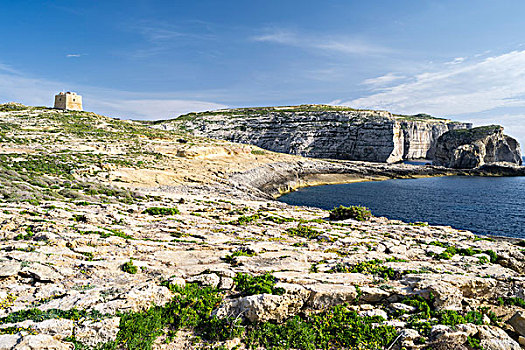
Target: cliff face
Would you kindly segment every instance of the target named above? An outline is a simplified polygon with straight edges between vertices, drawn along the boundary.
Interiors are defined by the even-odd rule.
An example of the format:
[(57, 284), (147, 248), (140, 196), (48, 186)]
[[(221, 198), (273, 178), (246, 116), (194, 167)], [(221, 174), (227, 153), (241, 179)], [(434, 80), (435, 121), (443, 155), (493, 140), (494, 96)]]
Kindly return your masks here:
[(383, 162), (395, 162), (407, 159), (432, 158), (435, 150), (435, 143), (438, 137), (449, 130), (469, 128), (470, 124), (460, 123), (423, 116), (395, 116), (385, 111), (366, 111), (346, 109), (320, 110), (319, 106), (291, 109), (276, 108), (256, 109), (242, 109), (200, 113), (184, 116), (172, 121), (157, 125), (157, 127), (168, 129), (180, 128), (198, 135), (242, 143), (252, 144), (268, 150), (317, 158), (326, 158)]
[(456, 130), (445, 133), (437, 141), (434, 164), (454, 168), (475, 168), (487, 164), (501, 162), (506, 162), (521, 165), (522, 161), (520, 146), (518, 142), (513, 138), (503, 134), (503, 127), (495, 125), (491, 125), (467, 130)]

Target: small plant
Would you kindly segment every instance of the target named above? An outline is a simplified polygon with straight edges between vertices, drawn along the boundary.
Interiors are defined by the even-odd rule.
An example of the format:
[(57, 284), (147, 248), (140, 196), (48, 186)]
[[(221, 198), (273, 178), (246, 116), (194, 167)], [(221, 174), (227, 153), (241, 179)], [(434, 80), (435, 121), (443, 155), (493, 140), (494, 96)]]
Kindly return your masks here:
[(366, 274), (377, 275), (385, 279), (394, 279), (400, 273), (396, 273), (396, 271), (389, 267), (383, 265), (384, 261), (375, 259), (374, 260), (366, 261), (361, 262), (355, 265), (348, 265), (340, 263), (337, 264), (331, 269), (327, 272), (338, 273), (361, 273)]
[(256, 255), (256, 254), (253, 250), (249, 249), (243, 248), (225, 256), (225, 257), (221, 259), (232, 265), (237, 265), (238, 263), (237, 259), (236, 258), (240, 256), (244, 256), (251, 257)]
[(290, 228), (286, 230), (287, 233), (292, 236), (297, 236), (306, 238), (311, 239), (315, 239), (319, 237), (320, 233), (320, 232), (308, 226), (300, 225), (299, 225), (295, 228)]
[(341, 220), (352, 219), (360, 221), (364, 221), (369, 220), (372, 216), (371, 212), (368, 208), (361, 206), (354, 206), (348, 207), (340, 206), (337, 208), (335, 208), (329, 212), (330, 218), (332, 220)]
[(151, 207), (144, 210), (143, 213), (156, 216), (159, 215), (165, 216), (172, 215), (176, 215), (180, 213), (180, 212), (177, 208), (173, 207)]
[(522, 299), (517, 297), (513, 297), (504, 299), (500, 297), (499, 299), (498, 297), (498, 301), (501, 306), (506, 305), (514, 306), (518, 306), (524, 308), (525, 308), (525, 300)]
[(281, 224), (286, 222), (290, 222), (294, 221), (294, 219), (285, 217), (269, 216), (268, 216), (263, 219), (273, 222), (277, 224)]
[(467, 338), (467, 342), (470, 347), (475, 350), (481, 350), (485, 349), (481, 346), (480, 342), (480, 339), (478, 339), (472, 336), (468, 336)]
[(238, 225), (242, 226), (247, 224), (252, 223), (260, 219), (259, 215), (255, 214), (253, 215), (247, 216), (243, 215), (238, 218), (238, 219), (226, 222), (221, 222), (221, 224)]
[(122, 265), (121, 266), (121, 270), (128, 273), (132, 274), (136, 274), (138, 270), (137, 266), (134, 265), (132, 260), (130, 257), (130, 261), (127, 262)]
[(263, 275), (253, 276), (247, 274), (239, 273), (234, 277), (234, 281), (236, 286), (236, 290), (247, 296), (251, 295), (260, 294), (273, 294), (280, 295), (284, 293), (284, 289), (275, 287), (276, 282), (276, 278), (268, 272)]
[(430, 225), (426, 222), (421, 222), (417, 221), (419, 222), (409, 223), (410, 226), (414, 226), (423, 227), (429, 226)]
[(87, 217), (85, 215), (81, 214), (74, 214), (73, 217), (73, 221), (79, 222), (82, 223), (87, 223), (88, 221)]

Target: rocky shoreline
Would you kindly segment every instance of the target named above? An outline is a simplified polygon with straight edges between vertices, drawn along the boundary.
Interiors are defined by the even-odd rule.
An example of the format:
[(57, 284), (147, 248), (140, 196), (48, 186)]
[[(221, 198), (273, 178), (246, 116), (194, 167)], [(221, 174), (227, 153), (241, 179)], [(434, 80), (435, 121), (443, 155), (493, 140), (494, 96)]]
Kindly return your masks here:
[(230, 180), (235, 187), (245, 187), (249, 192), (258, 191), (275, 198), (285, 193), (304, 187), (329, 184), (337, 184), (361, 181), (373, 181), (389, 179), (412, 178), (443, 176), (525, 176), (525, 167), (507, 163), (497, 163), (489, 164), (473, 169), (455, 169), (438, 166), (426, 165), (392, 164), (350, 161), (339, 161), (307, 160), (295, 162), (282, 162), (266, 164), (247, 171), (230, 175)]

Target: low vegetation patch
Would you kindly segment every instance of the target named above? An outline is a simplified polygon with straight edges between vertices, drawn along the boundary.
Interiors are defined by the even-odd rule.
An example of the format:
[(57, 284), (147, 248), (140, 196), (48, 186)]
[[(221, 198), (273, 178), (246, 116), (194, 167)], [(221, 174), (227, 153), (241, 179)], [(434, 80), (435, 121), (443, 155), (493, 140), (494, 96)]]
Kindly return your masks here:
[(130, 274), (136, 274), (138, 270), (137, 266), (134, 265), (132, 259), (130, 259), (130, 260), (122, 265), (121, 266), (121, 270)]
[(281, 224), (287, 222), (291, 222), (296, 221), (292, 218), (285, 217), (271, 216), (267, 216), (263, 219), (265, 220), (273, 222), (277, 224)]
[(337, 264), (331, 269), (327, 272), (336, 273), (359, 273), (375, 275), (379, 276), (385, 279), (395, 279), (396, 275), (400, 275), (395, 270), (389, 267), (383, 265), (385, 261), (376, 259), (367, 261), (361, 262), (355, 265), (351, 265), (339, 263)]
[[(497, 253), (492, 250), (483, 250), (467, 247), (469, 248), (458, 248), (445, 242), (435, 241), (429, 243), (429, 245), (440, 246), (438, 247), (447, 248), (441, 253), (437, 254), (433, 253), (429, 253), (429, 255), (435, 258), (443, 260), (448, 260), (452, 258), (456, 254), (463, 256), (471, 256), (479, 254), (484, 254), (488, 255), (491, 263), (496, 263), (498, 259)], [(484, 259), (480, 259), (480, 263), (484, 261)]]
[(330, 218), (332, 220), (341, 220), (352, 219), (360, 221), (364, 221), (369, 220), (372, 216), (371, 212), (368, 208), (361, 206), (354, 206), (348, 207), (340, 206), (337, 208), (335, 208), (329, 212)]
[(500, 306), (505, 306), (503, 305), (512, 306), (518, 306), (524, 308), (525, 308), (525, 300), (522, 299), (518, 297), (514, 297), (506, 298), (505, 299), (500, 297), (499, 299), (498, 297), (498, 302)]
[(243, 248), (225, 256), (225, 257), (221, 259), (232, 265), (237, 265), (238, 263), (236, 258), (240, 256), (244, 256), (251, 257), (256, 255), (256, 254), (253, 250), (245, 248)]
[(41, 322), (50, 319), (62, 319), (79, 320), (84, 318), (99, 319), (103, 317), (104, 315), (97, 311), (93, 310), (90, 311), (74, 309), (67, 310), (55, 309), (51, 309), (44, 311), (36, 308), (32, 308), (14, 312), (4, 317), (0, 318), (0, 324), (15, 323), (31, 320), (35, 322)]
[(160, 216), (160, 215), (164, 216), (175, 215), (179, 214), (180, 212), (177, 208), (173, 207), (151, 207), (144, 210), (143, 213), (156, 216)]
[(320, 232), (308, 226), (303, 225), (299, 225), (295, 228), (290, 228), (286, 230), (287, 233), (292, 236), (297, 236), (310, 239), (315, 239), (319, 237), (320, 233)]
[(396, 328), (379, 324), (384, 320), (380, 317), (366, 317), (360, 316), (354, 311), (349, 310), (345, 305), (338, 305), (321, 313), (304, 316), (296, 316), (287, 320), (284, 324), (277, 324), (269, 322), (253, 325), (247, 327), (245, 342), (251, 350), (260, 348), (269, 349), (303, 349), (307, 350), (324, 349), (385, 349), (397, 336)]
[(418, 295), (414, 295), (406, 298), (401, 302), (405, 304), (416, 307), (416, 314), (411, 315), (408, 319), (408, 324), (410, 328), (418, 330), (420, 334), (425, 337), (429, 337), (432, 326), (438, 324), (447, 325), (453, 327), (462, 324), (471, 323), (477, 325), (482, 325), (485, 314), (494, 325), (499, 325), (499, 318), (491, 311), (485, 307), (480, 308), (463, 313), (452, 310), (437, 311), (434, 306), (435, 298), (431, 293), (428, 300)]
[(246, 274), (241, 273), (234, 276), (235, 289), (245, 296), (253, 295), (258, 294), (271, 294), (280, 295), (284, 293), (284, 289), (275, 287), (277, 280), (272, 274), (268, 273), (261, 275), (257, 276), (253, 276)]

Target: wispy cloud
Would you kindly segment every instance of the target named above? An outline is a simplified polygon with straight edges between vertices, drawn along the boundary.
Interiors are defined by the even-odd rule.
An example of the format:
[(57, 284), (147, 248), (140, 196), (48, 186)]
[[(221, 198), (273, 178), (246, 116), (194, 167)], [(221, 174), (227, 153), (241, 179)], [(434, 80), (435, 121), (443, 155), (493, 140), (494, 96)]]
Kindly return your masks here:
[(373, 78), (367, 79), (362, 82), (362, 84), (368, 86), (373, 89), (383, 88), (388, 85), (392, 84), (393, 82), (401, 80), (406, 78), (406, 76), (393, 73), (388, 73), (388, 74)]
[(296, 47), (306, 49), (315, 49), (323, 51), (334, 52), (352, 55), (368, 55), (383, 54), (393, 51), (388, 48), (376, 45), (361, 39), (353, 37), (337, 36), (321, 36), (317, 35), (303, 34), (293, 31), (285, 29), (277, 29), (273, 28), (267, 30), (262, 34), (251, 37), (252, 40), (258, 42), (266, 42)]
[(84, 106), (86, 110), (92, 111), (100, 114), (117, 117), (124, 119), (137, 119), (150, 120), (172, 118), (188, 112), (210, 110), (227, 107), (224, 104), (194, 99), (183, 99), (167, 96), (161, 99), (153, 93), (142, 93), (113, 90), (90, 86), (84, 86), (62, 82), (36, 78), (26, 76), (8, 66), (0, 64), (0, 103), (11, 102), (20, 102), (27, 105), (52, 106), (54, 94), (60, 91), (75, 91), (84, 96)]
[(169, 23), (161, 22), (142, 21), (131, 25), (125, 24), (124, 30), (136, 33), (142, 37), (141, 47), (130, 54), (136, 58), (146, 58), (161, 54), (174, 48), (185, 44), (192, 43), (203, 40), (209, 40), (215, 38), (208, 23), (201, 21), (188, 21), (184, 27), (177, 25), (173, 25)]
[(84, 55), (82, 54), (68, 54), (67, 53), (66, 58), (78, 58)]
[(0, 63), (0, 72), (5, 72), (13, 74), (20, 74), (20, 72), (15, 69), (11, 66), (6, 64)]

